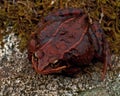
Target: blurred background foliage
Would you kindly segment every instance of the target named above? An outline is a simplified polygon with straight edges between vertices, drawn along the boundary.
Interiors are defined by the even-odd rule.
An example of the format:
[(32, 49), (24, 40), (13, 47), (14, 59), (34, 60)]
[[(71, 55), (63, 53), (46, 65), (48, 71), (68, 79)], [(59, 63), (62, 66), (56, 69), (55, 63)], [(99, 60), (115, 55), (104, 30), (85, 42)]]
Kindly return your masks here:
[[(19, 38), (21, 38), (19, 46), (20, 49), (23, 50), (25, 49), (29, 40), (31, 32), (33, 32), (36, 30), (36, 26), (42, 17), (46, 16), (48, 13), (54, 10), (62, 9), (67, 8), (81, 8), (94, 20), (100, 21), (101, 19), (101, 25), (104, 30), (108, 40), (110, 43), (110, 47), (112, 52), (118, 54), (120, 53), (120, 0), (0, 0), (0, 41), (2, 40), (3, 36), (10, 33), (11, 32), (15, 32), (16, 36), (17, 34)], [(7, 32), (7, 27), (12, 27), (12, 29)], [(103, 18), (100, 17), (104, 16), (103, 17)], [(2, 43), (2, 42), (0, 43), (1, 45)]]

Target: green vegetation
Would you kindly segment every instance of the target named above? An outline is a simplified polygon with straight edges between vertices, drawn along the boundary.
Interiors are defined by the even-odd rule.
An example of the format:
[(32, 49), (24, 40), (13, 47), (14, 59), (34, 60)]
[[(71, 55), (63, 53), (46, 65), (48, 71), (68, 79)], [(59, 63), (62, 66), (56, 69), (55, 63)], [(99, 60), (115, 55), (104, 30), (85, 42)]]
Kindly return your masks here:
[[(119, 54), (120, 52), (120, 0), (1, 0), (0, 3), (0, 40), (2, 40), (2, 37), (7, 34), (10, 32), (8, 32), (4, 32), (8, 26), (12, 26), (13, 28), (13, 29), (9, 31), (12, 32), (12, 31), (16, 33), (21, 39), (20, 45), (20, 49), (22, 50), (27, 47), (26, 46), (30, 36), (30, 34), (32, 31), (33, 33), (36, 28), (37, 23), (39, 22), (41, 18), (45, 16), (50, 12), (53, 10), (72, 7), (73, 8), (81, 8), (85, 10), (85, 12), (89, 14), (90, 18), (91, 18), (98, 21), (101, 20), (101, 24), (110, 43), (112, 53), (113, 52)], [(101, 14), (104, 15), (103, 18), (101, 18)]]

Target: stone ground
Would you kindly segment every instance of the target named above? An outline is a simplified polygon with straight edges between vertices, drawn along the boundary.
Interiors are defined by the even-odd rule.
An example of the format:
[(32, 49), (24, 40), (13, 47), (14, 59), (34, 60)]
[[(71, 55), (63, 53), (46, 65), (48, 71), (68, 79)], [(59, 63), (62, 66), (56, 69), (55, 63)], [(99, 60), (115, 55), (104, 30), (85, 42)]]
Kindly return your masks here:
[[(10, 40), (5, 41), (6, 39), (4, 38), (5, 45), (3, 49), (1, 46), (0, 49), (0, 96), (120, 96), (120, 57), (113, 55), (112, 57), (112, 61), (113, 67), (112, 65), (112, 70), (108, 70), (105, 78), (104, 81), (101, 81), (101, 76), (102, 64), (98, 63), (89, 66), (88, 71), (92, 74), (84, 73), (80, 72), (75, 78), (66, 77), (61, 75), (41, 75), (36, 73), (32, 67), (30, 62), (28, 61), (27, 56), (27, 51), (24, 51), (22, 54), (17, 48), (17, 41), (13, 34), (10, 36)], [(9, 37), (8, 35), (7, 39)], [(5, 46), (9, 46), (7, 47), (5, 47)]]

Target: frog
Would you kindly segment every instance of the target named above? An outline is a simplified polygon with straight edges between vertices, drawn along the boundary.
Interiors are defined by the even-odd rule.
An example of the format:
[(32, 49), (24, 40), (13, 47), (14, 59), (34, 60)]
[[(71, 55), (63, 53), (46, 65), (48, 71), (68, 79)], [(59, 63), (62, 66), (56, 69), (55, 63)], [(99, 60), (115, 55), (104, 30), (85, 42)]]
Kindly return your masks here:
[(102, 63), (103, 65), (102, 75), (102, 79), (104, 79), (107, 69), (108, 66), (111, 66), (111, 54), (109, 44), (106, 38), (106, 36), (98, 21), (94, 20), (91, 24), (88, 14), (83, 10), (79, 8), (68, 8), (64, 9), (60, 9), (56, 11), (51, 12), (38, 23), (37, 28), (33, 34), (31, 36), (30, 41), (28, 45), (28, 53), (29, 59), (32, 63), (33, 67), (36, 71), (37, 73), (42, 74), (53, 74), (60, 73), (71, 74), (75, 74), (79, 73), (80, 69), (82, 66), (86, 66), (90, 64), (93, 60), (96, 60)]

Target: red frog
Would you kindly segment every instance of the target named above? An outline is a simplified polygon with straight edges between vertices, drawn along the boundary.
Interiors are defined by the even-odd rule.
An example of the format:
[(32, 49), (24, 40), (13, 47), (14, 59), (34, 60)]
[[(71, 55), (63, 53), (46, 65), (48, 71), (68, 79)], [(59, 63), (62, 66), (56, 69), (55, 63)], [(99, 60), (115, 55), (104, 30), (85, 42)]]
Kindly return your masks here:
[(43, 74), (63, 73), (68, 74), (76, 74), (80, 70), (81, 66), (87, 65), (95, 59), (103, 63), (103, 73), (102, 78), (104, 78), (107, 69), (107, 65), (111, 65), (111, 56), (109, 46), (104, 33), (100, 26), (100, 24), (96, 21), (95, 21), (91, 24), (87, 14), (81, 9), (75, 8), (69, 8), (65, 9), (62, 9), (55, 12), (52, 12), (47, 16), (38, 24), (38, 28), (36, 30), (34, 34), (32, 34), (31, 39), (29, 43), (28, 54), (29, 52), (29, 58), (32, 62), (34, 68), (38, 73)]

